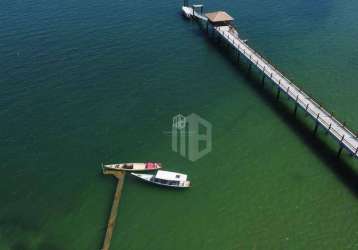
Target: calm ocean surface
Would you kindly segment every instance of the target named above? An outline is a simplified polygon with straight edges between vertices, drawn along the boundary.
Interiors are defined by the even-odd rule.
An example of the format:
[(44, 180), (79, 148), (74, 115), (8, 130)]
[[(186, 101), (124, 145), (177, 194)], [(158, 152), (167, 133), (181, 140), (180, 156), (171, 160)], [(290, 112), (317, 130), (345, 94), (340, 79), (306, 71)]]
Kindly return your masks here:
[[(321, 130), (315, 140), (312, 135), (314, 124), (300, 111), (297, 120), (292, 117), (293, 104), (284, 97), (277, 103), (269, 83), (264, 91), (257, 80), (245, 77), (245, 68), (233, 64), (227, 52), (210, 41), (195, 24), (182, 18), (180, 13), (181, 1), (70, 0), (66, 1), (15, 0), (0, 2), (0, 231), (0, 250), (49, 250), (100, 249), (104, 235), (115, 186), (114, 178), (101, 176), (100, 163), (157, 161), (163, 163), (167, 169), (189, 174), (194, 187), (181, 193), (147, 185), (127, 176), (111, 249), (139, 250), (184, 249), (191, 250), (276, 249), (358, 249), (358, 163), (345, 152), (339, 161), (334, 158), (339, 146)], [(205, 1), (206, 11), (225, 9), (234, 17), (242, 37), (249, 39), (249, 44), (274, 62), (287, 76), (313, 96), (354, 130), (358, 131), (358, 2), (351, 0), (296, 0), (290, 1), (268, 0), (214, 1)], [(173, 116), (179, 113), (187, 115), (195, 112), (213, 124), (213, 151), (197, 162), (191, 162), (171, 151), (170, 131)]]

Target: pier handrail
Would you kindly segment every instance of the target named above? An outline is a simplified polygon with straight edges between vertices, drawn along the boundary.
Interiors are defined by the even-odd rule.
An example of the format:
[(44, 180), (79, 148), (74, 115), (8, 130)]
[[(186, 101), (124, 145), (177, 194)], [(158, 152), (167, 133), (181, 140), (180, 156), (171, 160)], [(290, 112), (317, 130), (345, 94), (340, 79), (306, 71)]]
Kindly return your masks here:
[[(273, 70), (276, 75), (278, 75), (285, 80), (289, 84), (298, 91), (304, 96), (312, 102), (318, 106), (320, 110), (328, 115), (330, 115), (330, 113), (323, 108), (318, 102), (316, 99), (301, 90), (298, 86), (294, 84), (277, 69), (274, 65), (261, 55), (246, 44), (242, 39), (238, 38), (236, 40), (240, 40), (243, 45), (246, 49), (250, 51), (257, 56)], [(223, 35), (229, 39), (229, 41), (232, 41), (233, 45), (239, 48), (240, 50), (240, 45), (237, 43), (236, 45), (234, 39), (230, 40), (229, 35), (225, 35), (225, 32), (222, 32), (222, 36)], [(336, 122), (345, 127), (341, 122), (333, 117), (332, 117)], [(260, 65), (261, 64), (256, 64), (257, 66), (262, 68), (262, 70), (264, 66)], [(275, 78), (277, 77), (272, 76), (272, 79), (278, 81), (279, 79)], [(218, 30), (221, 30), (221, 27), (218, 27)], [(248, 53), (245, 53), (245, 48), (244, 50), (244, 54), (246, 55)], [(233, 37), (233, 35), (229, 30), (228, 33), (231, 33)], [(354, 133), (351, 134), (354, 135)], [(351, 132), (349, 129), (348, 130)]]
[[(240, 40), (243, 44), (245, 44), (247, 49), (249, 50), (258, 57), (265, 63), (271, 66), (272, 71), (273, 71), (282, 78), (286, 80), (288, 84), (293, 85), (293, 83), (277, 69), (277, 66), (276, 66), (269, 60), (264, 57), (258, 52), (251, 48), (252, 47), (247, 46), (245, 42), (234, 34), (229, 30), (228, 33), (232, 33), (230, 34), (238, 39), (236, 40)], [(321, 107), (321, 106), (318, 102), (318, 101), (311, 97), (309, 97), (313, 100), (315, 100), (315, 102), (317, 105)], [(296, 85), (295, 84), (296, 89), (302, 92), (302, 90)], [(235, 44), (234, 40), (232, 45), (240, 47), (239, 44)], [(224, 31), (222, 34), (225, 36), (225, 35)], [(229, 38), (228, 34), (226, 37), (229, 39)]]

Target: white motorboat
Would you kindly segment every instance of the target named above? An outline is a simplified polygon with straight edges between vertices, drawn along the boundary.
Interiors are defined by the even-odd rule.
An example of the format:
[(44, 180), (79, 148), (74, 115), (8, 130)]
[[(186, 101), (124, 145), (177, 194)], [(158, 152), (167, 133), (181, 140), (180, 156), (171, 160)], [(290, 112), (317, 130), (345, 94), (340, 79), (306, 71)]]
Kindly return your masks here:
[(183, 15), (186, 16), (184, 17), (191, 18), (193, 13), (193, 9), (189, 7), (185, 6), (182, 7)]
[(187, 188), (191, 186), (191, 184), (189, 180), (187, 180), (187, 175), (179, 173), (173, 172), (168, 171), (158, 170), (156, 174), (154, 175), (148, 174), (144, 174), (130, 173), (133, 175), (147, 182), (153, 183), (159, 185), (168, 187), (183, 188)]
[(148, 162), (146, 163), (123, 163), (115, 164), (103, 165), (103, 168), (111, 170), (130, 171), (150, 171), (157, 170), (161, 168), (161, 164), (159, 163)]

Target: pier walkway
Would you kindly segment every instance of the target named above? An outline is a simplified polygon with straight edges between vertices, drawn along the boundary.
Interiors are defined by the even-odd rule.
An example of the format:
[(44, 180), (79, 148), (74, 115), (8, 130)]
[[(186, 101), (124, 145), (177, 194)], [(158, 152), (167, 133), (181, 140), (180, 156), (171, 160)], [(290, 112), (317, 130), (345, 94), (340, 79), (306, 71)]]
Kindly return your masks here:
[[(340, 144), (339, 155), (344, 147), (354, 156), (358, 158), (358, 137), (347, 127), (327, 111), (312, 98), (288, 79), (277, 69), (254, 50), (246, 44), (246, 42), (240, 38), (238, 33), (234, 27), (227, 24), (228, 25), (213, 26), (214, 32), (220, 36), (234, 48), (238, 52), (238, 56), (243, 55), (250, 63), (249, 69), (254, 64), (263, 74), (263, 81), (267, 78), (271, 80), (277, 87), (277, 98), (282, 91), (295, 102), (295, 114), (299, 106), (308, 113), (316, 122), (316, 124), (314, 132), (316, 132), (319, 125), (326, 129), (328, 133), (332, 135)], [(204, 19), (202, 15), (198, 14), (193, 8), (185, 7), (186, 10), (183, 9), (184, 14), (188, 17), (193, 15), (203, 21), (209, 22)]]
[(113, 232), (114, 230), (119, 205), (121, 197), (124, 181), (125, 177), (125, 173), (121, 171), (113, 171), (103, 170), (103, 174), (108, 175), (112, 175), (116, 177), (118, 181), (111, 210), (110, 216), (109, 216), (107, 228), (105, 238), (103, 244), (102, 250), (109, 250)]

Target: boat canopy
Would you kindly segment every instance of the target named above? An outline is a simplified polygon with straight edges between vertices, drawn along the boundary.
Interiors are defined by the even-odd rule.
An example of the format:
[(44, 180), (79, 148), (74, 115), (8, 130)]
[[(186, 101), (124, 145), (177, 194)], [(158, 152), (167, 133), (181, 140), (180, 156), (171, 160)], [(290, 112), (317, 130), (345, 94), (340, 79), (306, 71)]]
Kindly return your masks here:
[(148, 169), (156, 169), (158, 164), (159, 165), (161, 164), (151, 162), (147, 162), (145, 165), (145, 168)]
[(210, 22), (215, 24), (216, 23), (223, 23), (230, 22), (234, 20), (234, 18), (232, 17), (224, 11), (215, 11), (217, 12), (206, 13), (205, 15), (209, 20)]
[(179, 173), (174, 172), (170, 172), (161, 170), (159, 170), (156, 174), (155, 178), (166, 180), (173, 181), (186, 181), (187, 179), (187, 175)]

